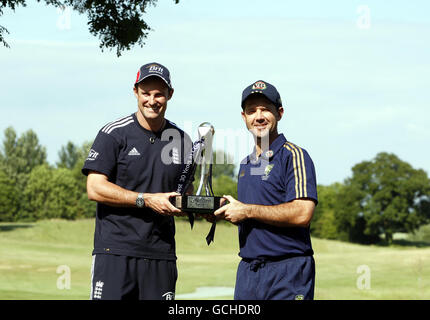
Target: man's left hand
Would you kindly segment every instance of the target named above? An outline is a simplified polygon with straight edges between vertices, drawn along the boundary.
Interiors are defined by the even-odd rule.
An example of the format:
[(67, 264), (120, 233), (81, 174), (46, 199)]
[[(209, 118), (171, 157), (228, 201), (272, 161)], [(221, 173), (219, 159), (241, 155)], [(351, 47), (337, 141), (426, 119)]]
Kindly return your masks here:
[[(239, 201), (235, 199), (229, 195), (224, 195), (221, 205), (223, 206), (214, 212), (215, 216), (219, 219), (224, 219), (236, 225), (240, 222), (248, 218), (248, 214), (250, 209), (250, 206)], [(230, 203), (223, 205), (226, 201), (226, 200)]]

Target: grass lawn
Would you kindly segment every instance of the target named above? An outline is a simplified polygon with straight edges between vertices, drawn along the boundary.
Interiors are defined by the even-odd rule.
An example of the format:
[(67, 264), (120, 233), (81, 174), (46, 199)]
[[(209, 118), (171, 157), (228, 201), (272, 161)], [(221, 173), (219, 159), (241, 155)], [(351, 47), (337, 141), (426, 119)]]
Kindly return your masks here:
[[(91, 256), (94, 227), (94, 220), (65, 221), (59, 220), (51, 220), (34, 223), (0, 223), (0, 299), (89, 299)], [(400, 246), (387, 247), (379, 246), (365, 246), (313, 238), (316, 264), (316, 299), (430, 299), (430, 247)], [(237, 227), (223, 223), (218, 223), (214, 242), (208, 247), (204, 241), (211, 224), (197, 221), (192, 231), (187, 221), (180, 220), (176, 223), (177, 233), (177, 250), (179, 275), (176, 293), (178, 299), (232, 299), (236, 270), (239, 261)], [(62, 285), (61, 277), (65, 274), (61, 266), (67, 266), (70, 270), (71, 289), (57, 287), (57, 281)]]

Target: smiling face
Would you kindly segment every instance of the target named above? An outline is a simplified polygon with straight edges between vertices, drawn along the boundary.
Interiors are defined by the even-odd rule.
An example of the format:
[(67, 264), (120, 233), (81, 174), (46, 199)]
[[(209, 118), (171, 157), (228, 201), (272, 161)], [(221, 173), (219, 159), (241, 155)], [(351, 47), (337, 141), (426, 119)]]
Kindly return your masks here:
[(164, 116), (166, 111), (167, 105), (168, 100), (172, 97), (173, 89), (169, 90), (169, 89), (165, 82), (161, 79), (157, 77), (151, 77), (146, 79), (137, 85), (134, 89), (134, 93), (137, 99), (138, 107), (139, 112), (145, 121), (151, 124), (162, 123), (164, 120)]
[(275, 107), (273, 103), (261, 94), (254, 94), (245, 100), (242, 116), (249, 131), (258, 139), (269, 136), (270, 143), (278, 136), (277, 127), (277, 123), (282, 117), (284, 111), (282, 107), (279, 108)]

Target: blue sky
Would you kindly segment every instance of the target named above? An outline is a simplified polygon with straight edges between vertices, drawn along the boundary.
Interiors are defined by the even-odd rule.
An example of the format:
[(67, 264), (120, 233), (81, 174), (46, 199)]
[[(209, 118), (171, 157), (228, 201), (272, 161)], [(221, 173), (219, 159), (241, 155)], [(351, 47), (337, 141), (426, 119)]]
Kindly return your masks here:
[(351, 175), (351, 167), (358, 162), (371, 159), (380, 151), (393, 152), (416, 168), (423, 168), (430, 174), (429, 84), (430, 64), (430, 44), (427, 39), (430, 32), (429, 1), (360, 1), (246, 1), (182, 1), (177, 5), (171, 0), (160, 0), (158, 5), (147, 10), (146, 21), (154, 30), (150, 32), (143, 48), (135, 47), (118, 58), (114, 52), (100, 52), (97, 39), (88, 32), (86, 17), (73, 12), (69, 16), (34, 1), (26, 8), (19, 8), (14, 12), (6, 10), (0, 18), (0, 24), (8, 28), (10, 33), (6, 38), (12, 48), (0, 48), (0, 131), (11, 125), (20, 133), (31, 128), (37, 133), (42, 145), (47, 146), (49, 162), (55, 163), (59, 149), (70, 140), (78, 144), (93, 138), (105, 123), (137, 110), (132, 87), (138, 68), (144, 63), (156, 61), (168, 67), (171, 72), (175, 94), (168, 106), (167, 117), (195, 136), (198, 124), (207, 120), (214, 124), (216, 145), (233, 154), (237, 164), (248, 152), (251, 141), (240, 116), (240, 99), (242, 90), (256, 80), (263, 79), (277, 86), (284, 102), (285, 114), (278, 126), (288, 139), (306, 149), (314, 160), (319, 184), (327, 184), (342, 180)]

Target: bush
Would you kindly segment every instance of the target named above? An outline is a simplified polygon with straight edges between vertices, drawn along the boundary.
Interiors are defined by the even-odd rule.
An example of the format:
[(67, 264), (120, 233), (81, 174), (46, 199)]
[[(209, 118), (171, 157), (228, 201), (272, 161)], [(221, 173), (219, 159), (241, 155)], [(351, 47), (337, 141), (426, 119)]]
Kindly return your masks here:
[(430, 244), (430, 224), (426, 225), (421, 226), (418, 230), (417, 230), (413, 233), (409, 234), (408, 239), (409, 240), (419, 242), (425, 242)]

